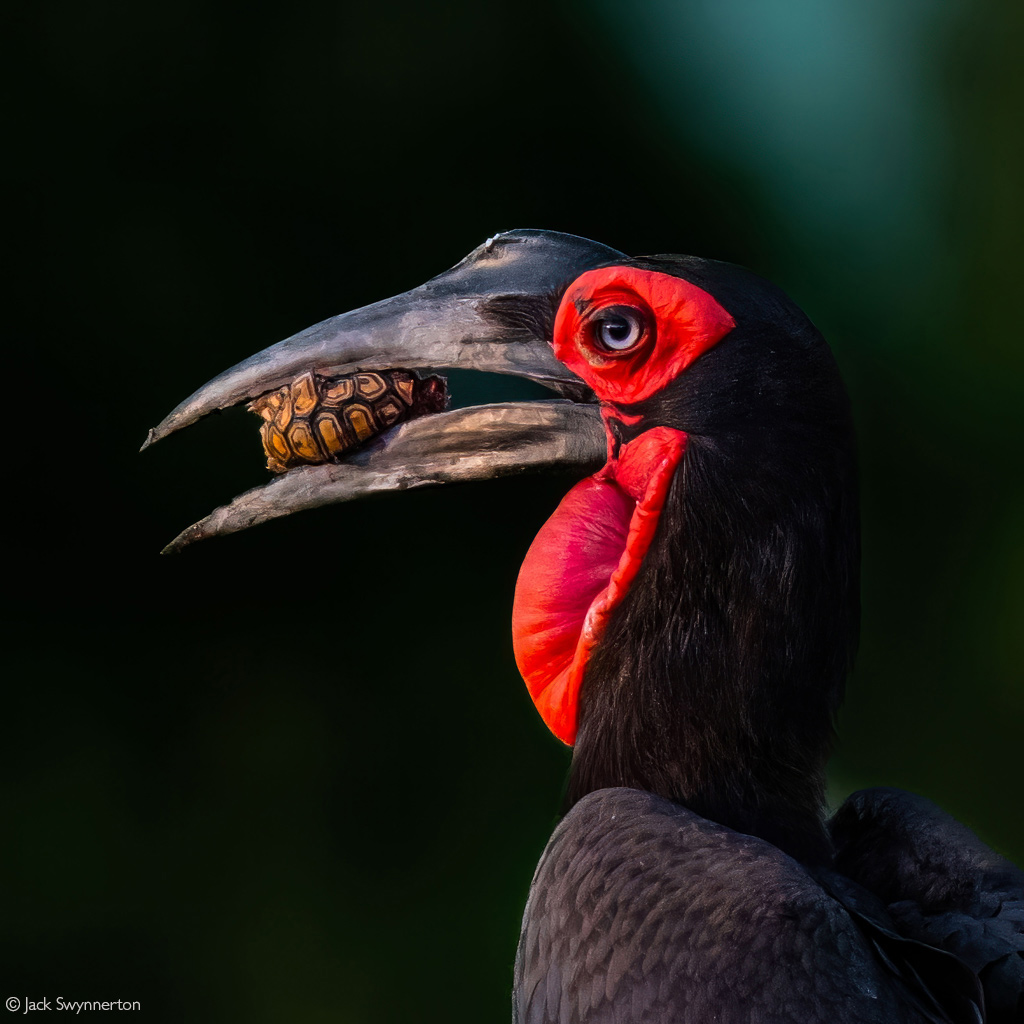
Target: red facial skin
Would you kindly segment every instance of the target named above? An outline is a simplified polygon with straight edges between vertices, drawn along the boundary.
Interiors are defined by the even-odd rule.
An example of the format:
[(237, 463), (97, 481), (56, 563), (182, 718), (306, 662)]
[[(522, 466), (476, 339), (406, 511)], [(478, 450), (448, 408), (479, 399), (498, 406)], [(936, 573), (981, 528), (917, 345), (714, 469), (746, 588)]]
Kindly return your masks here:
[[(533, 542), (520, 571), (513, 609), (513, 641), (517, 664), (543, 720), (558, 738), (571, 746), (576, 739), (579, 690), (591, 651), (599, 643), (611, 612), (626, 594), (654, 537), (662, 507), (686, 445), (685, 432), (658, 425), (617, 449), (609, 429), (609, 459), (598, 473), (580, 482), (568, 493)], [(679, 277), (627, 267), (613, 267), (586, 272), (567, 289), (556, 316), (554, 350), (557, 357), (591, 386), (603, 403), (602, 416), (634, 424), (639, 420), (615, 407), (641, 401), (658, 392), (733, 328), (734, 320), (709, 294)], [(629, 348), (616, 351), (600, 343), (601, 311), (626, 308), (641, 329)]]
[[(587, 272), (573, 282), (564, 295), (556, 317), (553, 346), (556, 357), (588, 383), (603, 403), (632, 404), (655, 395), (735, 326), (735, 321), (711, 295), (689, 282), (670, 275), (626, 267), (610, 267)], [(624, 351), (609, 351), (598, 343), (590, 330), (602, 310), (620, 305), (638, 310), (648, 327), (645, 337), (634, 347)]]

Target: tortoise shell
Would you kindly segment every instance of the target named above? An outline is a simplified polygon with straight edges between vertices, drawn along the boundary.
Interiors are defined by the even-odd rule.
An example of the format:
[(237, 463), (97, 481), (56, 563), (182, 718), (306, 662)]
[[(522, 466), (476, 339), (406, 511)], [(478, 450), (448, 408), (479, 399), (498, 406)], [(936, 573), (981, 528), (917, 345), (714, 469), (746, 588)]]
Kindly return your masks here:
[(436, 376), (421, 378), (407, 370), (359, 372), (350, 376), (324, 377), (311, 371), (298, 377), (289, 385), (261, 396), (250, 403), (249, 408), (262, 418), (261, 433), (269, 470), (280, 473), (296, 466), (336, 461), (348, 452), (389, 428), (407, 419), (444, 409), (448, 400), (444, 378)]

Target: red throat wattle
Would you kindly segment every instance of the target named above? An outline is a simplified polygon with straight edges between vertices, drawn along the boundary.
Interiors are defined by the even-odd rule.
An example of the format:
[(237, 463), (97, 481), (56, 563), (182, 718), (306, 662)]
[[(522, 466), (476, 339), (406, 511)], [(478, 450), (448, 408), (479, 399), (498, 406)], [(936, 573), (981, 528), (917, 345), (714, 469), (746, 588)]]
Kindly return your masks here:
[(645, 400), (673, 380), (736, 325), (733, 319), (708, 292), (672, 275), (619, 266), (586, 272), (567, 289), (555, 320), (555, 355), (587, 382), (604, 405), (603, 414), (609, 435), (609, 458), (602, 470), (579, 483), (569, 492), (535, 538), (519, 574), (513, 609), (513, 644), (517, 664), (542, 719), (558, 738), (572, 746), (577, 735), (579, 692), (589, 656), (602, 637), (611, 613), (628, 591), (651, 544), (674, 474), (684, 454), (687, 437), (683, 431), (659, 424), (616, 448), (607, 422), (614, 417), (636, 426), (640, 419), (618, 411), (612, 403), (629, 404)]
[(579, 689), (590, 653), (602, 636), (611, 612), (626, 594), (651, 543), (675, 471), (686, 445), (684, 432), (657, 426), (621, 448), (616, 459), (610, 459), (602, 470), (573, 487), (537, 535), (526, 556), (518, 578), (512, 615), (513, 645), (518, 666), (536, 706), (548, 727), (562, 741), (572, 746), (576, 738)]

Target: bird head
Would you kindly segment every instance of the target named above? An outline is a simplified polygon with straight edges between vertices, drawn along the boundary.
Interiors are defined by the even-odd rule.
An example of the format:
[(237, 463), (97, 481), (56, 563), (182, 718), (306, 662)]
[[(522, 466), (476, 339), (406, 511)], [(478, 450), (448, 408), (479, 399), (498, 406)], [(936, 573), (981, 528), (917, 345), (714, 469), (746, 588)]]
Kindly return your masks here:
[[(311, 461), (240, 497), (180, 534), (169, 549), (307, 508), (381, 491), (569, 466), (591, 471), (565, 497), (528, 550), (517, 584), (513, 615), (515, 658), (539, 712), (556, 737), (576, 747), (570, 800), (603, 785), (634, 785), (694, 804), (717, 817), (747, 824), (809, 776), (817, 787), (856, 639), (859, 560), (854, 449), (846, 396), (828, 346), (806, 316), (776, 287), (738, 266), (686, 256), (631, 258), (598, 243), (552, 231), (520, 230), (494, 236), (451, 269), (418, 288), (316, 325), (236, 365), (194, 393), (150, 433), (147, 445), (219, 408), (263, 399), (295, 381), (463, 368), (515, 374), (547, 384), (561, 399), (443, 411), (439, 401), (338, 455), (323, 438)], [(343, 403), (332, 414), (335, 427), (351, 411)]]

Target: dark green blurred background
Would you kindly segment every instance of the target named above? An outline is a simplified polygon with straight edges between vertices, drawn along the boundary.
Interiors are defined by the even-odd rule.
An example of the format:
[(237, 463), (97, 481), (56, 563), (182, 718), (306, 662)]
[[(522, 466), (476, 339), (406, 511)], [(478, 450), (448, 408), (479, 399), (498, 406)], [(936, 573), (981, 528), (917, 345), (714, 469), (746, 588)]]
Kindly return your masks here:
[[(1024, 861), (1022, 624), (1022, 293), (1019, 3), (829, 0), (610, 3), (496, 2), (254, 5), (224, 2), (97, 2), (26, 8), (15, 48), (5, 166), (14, 256), (7, 269), (13, 409), (7, 408), (9, 656), (2, 772), (0, 996), (141, 1000), (148, 1020), (385, 1022), (506, 1020), (521, 905), (557, 809), (568, 756), (536, 718), (512, 660), (508, 621), (516, 572), (531, 538), (572, 481), (555, 478), (450, 488), (323, 510), (161, 560), (156, 552), (181, 528), (264, 476), (255, 419), (233, 411), (136, 455), (147, 428), (200, 383), (242, 357), (317, 320), (422, 283), (499, 229), (536, 225), (590, 236), (631, 253), (690, 252), (744, 263), (784, 285), (832, 340), (853, 394), (861, 440), (865, 534), (864, 637), (834, 760), (834, 797), (866, 784), (894, 784), (932, 796), (1001, 850)], [(460, 405), (522, 393), (521, 384), (457, 379)]]

